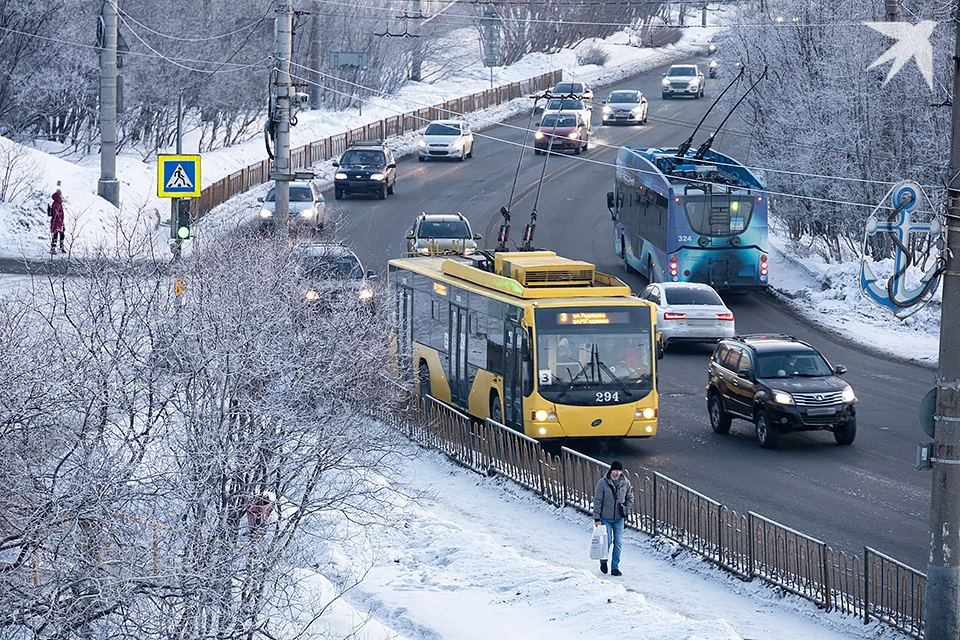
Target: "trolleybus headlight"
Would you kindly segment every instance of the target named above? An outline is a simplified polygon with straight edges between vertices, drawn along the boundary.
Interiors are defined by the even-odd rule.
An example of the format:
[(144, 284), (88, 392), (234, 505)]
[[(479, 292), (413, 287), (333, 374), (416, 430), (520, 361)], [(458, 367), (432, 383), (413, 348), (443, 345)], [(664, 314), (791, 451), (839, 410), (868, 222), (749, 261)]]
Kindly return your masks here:
[(842, 401), (846, 403), (850, 403), (855, 401), (856, 397), (854, 392), (851, 386), (847, 385), (842, 392)]
[(546, 429), (541, 427), (539, 430), (539, 435), (546, 435), (547, 431)]
[(741, 240), (739, 236), (733, 236), (730, 241), (732, 246), (736, 247), (740, 246), (741, 242)]
[(635, 415), (635, 419), (653, 419), (656, 415), (656, 409), (649, 407), (647, 407), (641, 410), (636, 410)]
[(646, 426), (645, 428), (645, 432), (648, 433), (652, 433), (653, 431), (653, 427), (651, 426)]
[(788, 405), (794, 404), (794, 400), (791, 394), (783, 391), (773, 390), (773, 397), (775, 402), (779, 404)]
[(543, 410), (538, 410), (535, 414), (535, 419), (538, 421), (542, 422), (547, 420), (547, 412)]

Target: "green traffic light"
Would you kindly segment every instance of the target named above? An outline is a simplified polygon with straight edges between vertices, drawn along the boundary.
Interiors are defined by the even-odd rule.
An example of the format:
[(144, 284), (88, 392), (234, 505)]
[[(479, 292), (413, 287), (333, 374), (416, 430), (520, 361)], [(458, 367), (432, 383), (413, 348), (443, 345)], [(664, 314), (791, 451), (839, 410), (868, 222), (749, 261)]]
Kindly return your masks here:
[(177, 234), (178, 238), (182, 239), (186, 239), (190, 238), (191, 233), (190, 228), (185, 226), (182, 226), (177, 229)]

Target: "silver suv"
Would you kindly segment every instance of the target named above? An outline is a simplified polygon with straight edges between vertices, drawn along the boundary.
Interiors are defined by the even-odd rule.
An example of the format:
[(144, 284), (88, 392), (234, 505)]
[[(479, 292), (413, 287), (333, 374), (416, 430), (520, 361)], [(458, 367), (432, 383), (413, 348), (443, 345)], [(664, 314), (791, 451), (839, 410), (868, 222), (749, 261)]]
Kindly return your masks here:
[(477, 241), (482, 239), (482, 235), (473, 233), (469, 221), (460, 212), (452, 214), (434, 214), (422, 213), (417, 219), (406, 235), (408, 251), (414, 253), (422, 255), (432, 255), (455, 254), (469, 255), (475, 253), (478, 248)]
[[(318, 187), (313, 182), (291, 182), (289, 188), (289, 228), (311, 229), (318, 231), (323, 227), (325, 216), (325, 200)], [(276, 202), (276, 187), (272, 186), (266, 196), (258, 199), (261, 204), (259, 212), (259, 228), (265, 230), (274, 228), (276, 224), (275, 218)]]
[(676, 95), (685, 95), (700, 98), (704, 96), (705, 84), (704, 75), (696, 64), (680, 64), (671, 66), (663, 76), (662, 85), (662, 98), (667, 99)]

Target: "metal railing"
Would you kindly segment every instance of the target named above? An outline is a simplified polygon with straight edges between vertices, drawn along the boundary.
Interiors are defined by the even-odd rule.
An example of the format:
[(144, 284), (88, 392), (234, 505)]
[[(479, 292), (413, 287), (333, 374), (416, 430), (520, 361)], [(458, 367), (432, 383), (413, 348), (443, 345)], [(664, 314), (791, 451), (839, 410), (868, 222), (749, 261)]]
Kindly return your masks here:
[[(542, 75), (476, 93), (373, 122), (346, 132), (309, 143), (291, 150), (291, 166), (293, 170), (303, 169), (341, 155), (353, 140), (385, 139), (418, 130), (432, 120), (455, 117), (461, 114), (498, 105), (535, 92), (550, 88), (562, 79), (562, 70), (555, 70)], [(203, 189), (195, 204), (194, 215), (202, 215), (231, 198), (267, 181), (269, 177), (269, 160), (263, 160), (233, 173)]]
[[(651, 478), (628, 472), (635, 491), (634, 509), (626, 515), (625, 527), (668, 539), (745, 580), (760, 579), (813, 602), (825, 610), (858, 616), (866, 624), (876, 619), (914, 638), (922, 639), (925, 574), (866, 546), (863, 558), (834, 551), (823, 542), (751, 511), (745, 517), (700, 493), (656, 471)], [(423, 446), (436, 449), (480, 473), (503, 475), (559, 507), (569, 506), (592, 516), (595, 485), (609, 465), (563, 446), (556, 457), (542, 450), (538, 441), (487, 418), (483, 423), (431, 398), (411, 397), (400, 411), (378, 416)]]

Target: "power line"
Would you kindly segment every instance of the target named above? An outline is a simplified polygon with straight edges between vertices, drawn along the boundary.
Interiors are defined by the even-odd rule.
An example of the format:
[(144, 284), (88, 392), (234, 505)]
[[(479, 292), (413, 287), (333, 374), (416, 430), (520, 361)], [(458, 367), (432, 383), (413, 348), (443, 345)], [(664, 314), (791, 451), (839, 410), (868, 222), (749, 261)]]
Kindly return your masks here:
[[(879, 208), (877, 204), (802, 195), (792, 193), (762, 189), (766, 195), (820, 203), (874, 209)], [(534, 149), (532, 146), (480, 133), (474, 131), (474, 136), (525, 149)], [(347, 97), (355, 97), (355, 95), (340, 91), (326, 84), (315, 82), (291, 73), (291, 77), (306, 83), (323, 88), (337, 94)], [(721, 187), (730, 187), (727, 183), (706, 181), (701, 179), (670, 176), (672, 180), (679, 182), (686, 182), (696, 184), (705, 184)], [(570, 159), (576, 162), (583, 162), (616, 169), (616, 164), (595, 159), (578, 156)], [(375, 90), (363, 87), (383, 96), (405, 101), (415, 104), (420, 104), (415, 101), (398, 97)], [(523, 128), (481, 118), (476, 118), (482, 122), (497, 124), (504, 127), (523, 130)], [(381, 105), (381, 108), (400, 114), (406, 113), (396, 108), (388, 105)], [(659, 175), (659, 172), (640, 169), (633, 169), (638, 172), (650, 175)], [(619, 150), (619, 146), (591, 143), (595, 146)], [(713, 162), (718, 166), (743, 166)], [(879, 209), (892, 209), (892, 207), (880, 205)], [(872, 181), (878, 184), (894, 184), (887, 182)], [(832, 176), (822, 176), (828, 179)], [(457, 115), (466, 115), (452, 112)], [(751, 167), (745, 167), (753, 171)]]
[(233, 31), (217, 35), (202, 37), (197, 36), (193, 37), (181, 37), (168, 34), (154, 30), (131, 16), (128, 12), (122, 10), (117, 6), (118, 13), (123, 17), (131, 21), (150, 33), (167, 39), (184, 42), (202, 42), (216, 40), (228, 37), (245, 31), (254, 29), (264, 22), (265, 16), (254, 22), (248, 24)]
[[(857, 178), (800, 172), (761, 167), (747, 167), (748, 170), (755, 172), (775, 173), (806, 178), (811, 178), (887, 186), (896, 184), (892, 181), (872, 180)], [(321, 76), (327, 76), (334, 80), (390, 99), (402, 101), (417, 107), (430, 107), (434, 106), (411, 99), (405, 98), (320, 72)], [(494, 124), (524, 132), (525, 128), (507, 123), (502, 123), (496, 120), (473, 117), (488, 124)], [(593, 141), (594, 146), (613, 149), (619, 149), (621, 145), (608, 145)], [(291, 66), (313, 72), (310, 68), (291, 62)], [(725, 163), (713, 162), (718, 166), (744, 166)], [(943, 187), (939, 186), (923, 185), (926, 189), (937, 189)], [(468, 114), (451, 112), (462, 117)], [(298, 76), (293, 77), (308, 82)], [(680, 121), (679, 124), (692, 124)], [(342, 94), (347, 95), (353, 96), (353, 94)], [(336, 93), (340, 92), (330, 89)]]

